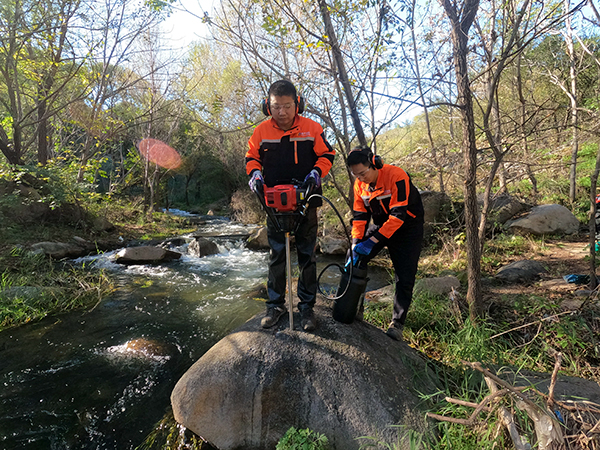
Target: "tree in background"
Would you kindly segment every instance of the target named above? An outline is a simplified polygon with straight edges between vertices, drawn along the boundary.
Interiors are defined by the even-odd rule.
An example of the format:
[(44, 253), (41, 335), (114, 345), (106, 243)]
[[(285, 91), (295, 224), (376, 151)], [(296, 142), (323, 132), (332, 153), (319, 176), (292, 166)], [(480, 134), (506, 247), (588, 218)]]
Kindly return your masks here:
[(467, 298), (471, 320), (475, 323), (482, 313), (483, 309), (481, 294), (481, 269), (480, 262), (481, 248), (478, 240), (477, 225), (478, 208), (476, 195), (477, 181), (477, 146), (475, 134), (475, 122), (470, 78), (467, 60), (469, 31), (476, 16), (479, 5), (479, 0), (466, 0), (459, 5), (448, 0), (444, 0), (443, 6), (451, 24), (451, 33), (453, 48), (453, 54), (457, 85), (457, 105), (461, 112), (463, 132), (462, 149), (464, 161), (464, 172), (465, 176), (464, 187), (465, 215), (467, 250), (467, 269), (468, 285)]
[(252, 75), (246, 71), (230, 47), (196, 43), (191, 49), (176, 88), (178, 97), (185, 99), (185, 104), (188, 111), (188, 127), (185, 134), (195, 144), (195, 148), (189, 152), (199, 152), (203, 157), (193, 157), (201, 166), (200, 170), (203, 175), (209, 165), (214, 166), (218, 160), (223, 172), (220, 176), (215, 172), (214, 180), (209, 177), (203, 181), (207, 188), (224, 196), (246, 183), (243, 160), (246, 151), (248, 138), (252, 131), (252, 126), (263, 117), (259, 109), (259, 100)]
[(2, 87), (0, 91), (0, 149), (10, 164), (21, 164), (30, 158), (29, 152), (37, 141), (37, 159), (44, 165), (48, 158), (48, 148), (49, 134), (48, 121), (54, 115), (65, 108), (65, 103), (57, 103), (57, 98), (61, 91), (65, 90), (77, 71), (77, 67), (73, 65), (75, 53), (71, 39), (75, 39), (71, 27), (75, 14), (79, 12), (80, 3), (68, 1), (39, 1), (32, 2), (16, 0), (1, 2), (0, 7), (0, 33), (3, 37), (0, 43), (0, 79)]
[(140, 43), (143, 36), (160, 19), (160, 13), (150, 8), (140, 10), (138, 6), (124, 0), (108, 0), (100, 8), (90, 4), (86, 17), (86, 34), (82, 38), (83, 44), (89, 64), (84, 72), (83, 91), (81, 95), (81, 108), (85, 110), (85, 116), (74, 114), (73, 118), (85, 129), (85, 139), (79, 151), (80, 157), (80, 167), (77, 179), (81, 181), (88, 162), (101, 147), (106, 137), (118, 131), (110, 122), (112, 120), (110, 110), (118, 102), (125, 91), (132, 88), (142, 80), (149, 78), (155, 67), (151, 65), (146, 73), (139, 73), (127, 68), (135, 54), (135, 59), (143, 59), (143, 47)]

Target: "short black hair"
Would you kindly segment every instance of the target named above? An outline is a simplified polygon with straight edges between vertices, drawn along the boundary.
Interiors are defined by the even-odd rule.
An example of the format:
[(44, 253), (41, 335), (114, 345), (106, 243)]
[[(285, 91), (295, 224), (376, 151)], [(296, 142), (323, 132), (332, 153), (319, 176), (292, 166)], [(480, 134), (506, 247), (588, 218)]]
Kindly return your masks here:
[(291, 96), (297, 103), (297, 91), (294, 85), (290, 81), (286, 80), (280, 80), (275, 82), (269, 87), (268, 94), (270, 100), (271, 95), (276, 96)]
[(347, 157), (347, 165), (352, 166), (358, 164), (362, 164), (366, 166), (371, 166), (371, 162), (369, 158), (371, 151), (369, 147), (357, 147), (350, 152)]

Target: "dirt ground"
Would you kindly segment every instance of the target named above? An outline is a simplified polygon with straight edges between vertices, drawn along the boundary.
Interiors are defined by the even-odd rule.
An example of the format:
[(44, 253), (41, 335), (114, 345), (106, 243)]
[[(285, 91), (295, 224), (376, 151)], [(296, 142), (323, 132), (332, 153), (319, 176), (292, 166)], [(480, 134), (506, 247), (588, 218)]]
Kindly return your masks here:
[[(538, 280), (528, 283), (495, 284), (486, 287), (484, 295), (488, 297), (494, 297), (500, 295), (510, 295), (527, 294), (546, 295), (550, 297), (563, 297), (563, 302), (573, 298), (580, 298), (574, 303), (579, 303), (584, 300), (583, 293), (577, 291), (589, 291), (589, 285), (570, 283), (566, 282), (563, 277), (571, 274), (590, 275), (590, 257), (589, 244), (587, 235), (566, 236), (561, 239), (547, 239), (545, 244), (528, 255), (522, 255), (514, 258), (515, 261), (526, 259), (538, 261), (547, 269), (546, 273), (541, 274)], [(595, 258), (600, 261), (600, 253)]]

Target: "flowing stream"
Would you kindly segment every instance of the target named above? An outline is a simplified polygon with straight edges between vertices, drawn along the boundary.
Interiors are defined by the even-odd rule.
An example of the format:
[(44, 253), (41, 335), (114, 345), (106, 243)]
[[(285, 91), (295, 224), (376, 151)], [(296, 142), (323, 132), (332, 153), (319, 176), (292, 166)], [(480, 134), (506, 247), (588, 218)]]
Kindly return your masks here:
[[(264, 310), (264, 303), (252, 298), (252, 289), (266, 280), (268, 252), (254, 252), (245, 248), (243, 239), (236, 239), (231, 235), (251, 233), (253, 227), (230, 223), (222, 218), (208, 218), (198, 230), (207, 235), (219, 234), (228, 238), (210, 237), (219, 247), (219, 254), (200, 258), (186, 255), (187, 243), (175, 249), (183, 254), (180, 260), (159, 265), (122, 266), (112, 262), (113, 253), (78, 259), (75, 263), (111, 271), (119, 284), (114, 292), (89, 311), (72, 311), (0, 333), (0, 450), (103, 449), (128, 450), (138, 447), (170, 408), (169, 396), (179, 377), (205, 352), (223, 337), (254, 315)], [(330, 262), (319, 257), (319, 268)]]

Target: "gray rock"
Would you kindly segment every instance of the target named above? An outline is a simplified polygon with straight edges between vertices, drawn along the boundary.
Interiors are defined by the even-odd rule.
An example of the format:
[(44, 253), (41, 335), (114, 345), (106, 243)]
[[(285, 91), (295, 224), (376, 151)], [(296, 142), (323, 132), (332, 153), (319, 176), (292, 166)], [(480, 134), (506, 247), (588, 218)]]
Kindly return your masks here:
[(123, 249), (117, 253), (115, 261), (120, 264), (134, 265), (139, 264), (149, 264), (169, 261), (181, 258), (180, 253), (158, 247), (150, 246), (141, 246), (139, 247), (131, 247)]
[(516, 198), (507, 194), (503, 194), (493, 198), (490, 202), (490, 208), (488, 220), (489, 224), (504, 224), (513, 217), (525, 211), (526, 206)]
[(346, 255), (349, 247), (348, 239), (339, 238), (331, 236), (324, 236), (319, 238), (319, 248), (321, 253), (326, 254)]
[[(600, 386), (596, 381), (559, 374), (556, 381), (554, 393), (557, 400), (564, 401), (589, 401), (595, 403), (600, 403)], [(542, 373), (519, 369), (502, 368), (498, 373), (498, 376), (513, 385), (518, 386), (533, 386), (541, 392), (548, 393), (551, 382), (551, 374), (547, 373)]]
[(86, 246), (83, 246), (75, 243), (47, 242), (33, 243), (31, 247), (34, 253), (41, 253), (54, 259), (75, 258), (83, 256), (89, 253), (90, 249)]
[(447, 195), (440, 192), (430, 191), (422, 191), (420, 194), (422, 199), (424, 210), (424, 219), (425, 223), (434, 223), (438, 221), (446, 215), (451, 205), (451, 200)]
[(393, 303), (395, 290), (395, 285), (391, 284), (376, 290), (368, 291), (365, 294), (365, 300), (369, 302), (380, 303)]
[(261, 227), (252, 234), (248, 239), (246, 243), (247, 248), (251, 250), (266, 250), (270, 248), (269, 246), (267, 234), (267, 227)]
[(542, 264), (537, 261), (527, 260), (521, 260), (519, 261), (515, 261), (499, 269), (495, 276), (498, 279), (509, 282), (530, 282), (538, 278), (540, 274), (548, 272)]
[(219, 252), (217, 244), (205, 238), (201, 237), (198, 237), (188, 245), (188, 253), (194, 256), (199, 257), (203, 257), (218, 254)]
[(546, 234), (573, 234), (579, 232), (580, 223), (576, 217), (564, 206), (556, 204), (542, 205), (533, 208), (529, 214), (524, 217), (508, 223), (508, 227), (511, 231), (523, 234), (543, 235)]
[(104, 217), (98, 217), (93, 220), (93, 225), (92, 223), (93, 228), (97, 231), (104, 232), (108, 232), (113, 231), (116, 229), (115, 225), (110, 222), (109, 220)]
[(445, 276), (443, 277), (424, 278), (416, 280), (414, 290), (414, 292), (425, 292), (432, 296), (440, 296), (449, 294), (453, 288), (457, 290), (460, 288), (460, 282), (458, 278), (454, 276)]
[[(391, 340), (381, 330), (363, 322), (344, 325), (334, 321), (329, 308), (318, 306), (314, 309), (320, 322), (315, 333), (290, 331), (287, 316), (274, 329), (266, 330), (259, 327), (261, 315), (255, 317), (216, 344), (195, 363), (178, 382), (171, 396), (175, 419), (221, 450), (242, 449), (246, 450), (273, 449), (278, 441), (290, 427), (309, 428), (327, 436), (334, 449), (355, 450), (366, 441), (356, 440), (362, 436), (378, 436), (383, 442), (396, 443), (399, 429), (389, 427), (399, 424), (421, 432), (426, 428), (422, 402), (416, 392), (431, 393), (437, 389), (424, 359), (404, 343)], [(406, 442), (402, 449), (409, 448)], [(296, 330), (299, 321), (296, 316)]]
[(434, 224), (444, 220), (450, 210), (452, 203), (450, 198), (445, 194), (433, 191), (420, 191), (424, 209), (424, 241), (427, 243), (430, 239), (433, 233), (433, 229), (432, 224)]

